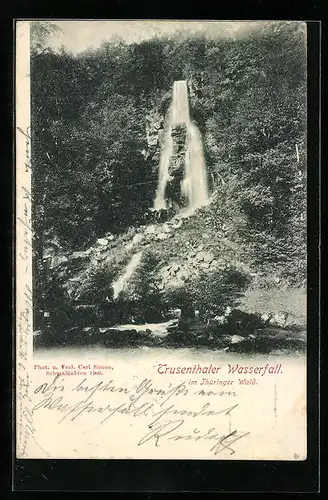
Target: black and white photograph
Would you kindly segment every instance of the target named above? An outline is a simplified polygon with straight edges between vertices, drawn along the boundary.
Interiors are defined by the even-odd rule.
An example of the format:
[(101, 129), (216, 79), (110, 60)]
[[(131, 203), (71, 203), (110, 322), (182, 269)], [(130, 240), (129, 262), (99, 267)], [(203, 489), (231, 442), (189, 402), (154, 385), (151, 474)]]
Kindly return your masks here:
[(180, 22), (129, 22), (122, 30), (120, 22), (36, 22), (31, 22), (31, 87), (34, 302), (34, 345), (47, 347), (98, 344), (113, 347), (161, 346), (172, 349), (186, 346), (246, 353), (292, 352), (305, 350), (306, 278), (306, 28), (302, 22), (199, 23), (197, 31)]
[[(31, 274), (30, 294), (33, 386), (33, 414), (41, 436), (27, 456), (59, 458), (173, 458), (305, 460), (306, 456), (307, 233), (307, 25), (300, 21), (257, 21), (55, 20), (22, 21), (29, 29), (29, 127), (17, 133), (27, 147), (31, 189), (24, 196), (31, 204), (30, 244)], [(127, 421), (117, 433), (128, 436), (105, 446), (104, 427), (117, 419)], [(76, 424), (83, 434), (98, 424), (100, 429), (92, 445), (87, 437), (78, 442), (72, 430)], [(44, 434), (42, 421), (53, 428), (52, 438)], [(266, 434), (272, 428), (278, 437), (267, 443)], [(173, 414), (187, 415), (180, 420), (163, 420)], [(65, 431), (65, 444), (54, 437)], [(224, 436), (215, 426), (219, 417)], [(252, 413), (254, 402), (259, 406), (255, 418)]]

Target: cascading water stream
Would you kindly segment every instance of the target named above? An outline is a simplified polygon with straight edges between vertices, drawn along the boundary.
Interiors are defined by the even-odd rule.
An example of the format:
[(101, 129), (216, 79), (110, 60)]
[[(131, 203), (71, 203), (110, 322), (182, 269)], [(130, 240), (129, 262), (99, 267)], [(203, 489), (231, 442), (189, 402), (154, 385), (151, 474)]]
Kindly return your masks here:
[(160, 157), (158, 188), (157, 186), (156, 196), (154, 204), (154, 208), (157, 210), (163, 210), (166, 206), (165, 197), (165, 193), (166, 185), (168, 181), (169, 177), (169, 164), (170, 158), (172, 154), (173, 148), (173, 142), (171, 134), (172, 128), (172, 106), (168, 113), (167, 126), (167, 130), (165, 135)]
[(124, 289), (126, 286), (129, 280), (140, 263), (142, 255), (141, 251), (133, 255), (126, 267), (123, 274), (114, 282), (112, 286), (113, 288), (113, 295), (114, 299), (116, 299)]
[(190, 119), (187, 82), (185, 81), (175, 81), (173, 87), (173, 93), (172, 104), (168, 114), (168, 123), (166, 128), (166, 132), (162, 148), (159, 167), (159, 180), (154, 205), (155, 210), (160, 210), (166, 207), (165, 191), (167, 183), (170, 178), (170, 159), (173, 153), (172, 127), (179, 124), (185, 124), (187, 133), (184, 176), (181, 187), (181, 191), (187, 200), (187, 206), (185, 210), (189, 213), (193, 212), (194, 210), (207, 204), (209, 198), (208, 189), (207, 175), (201, 135), (199, 129)]
[[(190, 119), (187, 82), (185, 81), (175, 81), (173, 87), (173, 94), (172, 103), (167, 116), (166, 125), (166, 131), (162, 147), (160, 159), (158, 184), (154, 206), (155, 210), (166, 209), (166, 201), (165, 196), (167, 184), (170, 178), (170, 162), (174, 152), (174, 147), (172, 135), (172, 130), (176, 125), (185, 124), (186, 130), (186, 146), (184, 162), (184, 173), (181, 185), (181, 194), (187, 199), (187, 206), (179, 212), (182, 216), (184, 214), (189, 215), (196, 209), (206, 205), (209, 199), (206, 167), (204, 157), (201, 134), (198, 128)], [(113, 284), (113, 291), (114, 299), (116, 299), (124, 289), (141, 261), (142, 252), (138, 252), (132, 256), (123, 273)]]
[(191, 120), (187, 126), (188, 140), (188, 147), (186, 152), (185, 175), (183, 182), (183, 189), (185, 190), (185, 194), (189, 202), (188, 207), (191, 210), (201, 207), (207, 204), (209, 199), (208, 188), (207, 174), (204, 156), (202, 140), (200, 132), (198, 128)]

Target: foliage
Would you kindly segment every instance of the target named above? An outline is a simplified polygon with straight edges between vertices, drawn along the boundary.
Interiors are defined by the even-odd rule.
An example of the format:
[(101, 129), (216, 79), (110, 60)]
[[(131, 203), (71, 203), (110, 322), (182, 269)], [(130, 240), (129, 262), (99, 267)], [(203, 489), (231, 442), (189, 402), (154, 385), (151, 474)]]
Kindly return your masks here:
[[(238, 244), (240, 255), (253, 266), (269, 270), (270, 266), (296, 281), (301, 282), (305, 279), (306, 249), (306, 50), (303, 23), (270, 22), (243, 39), (191, 37), (158, 38), (131, 44), (120, 41), (107, 42), (97, 49), (74, 55), (63, 50), (55, 53), (45, 42), (57, 29), (53, 23), (33, 22), (31, 52), (32, 136), (34, 255), (41, 281), (47, 279), (43, 264), (44, 250), (52, 239), (57, 239), (65, 252), (88, 247), (94, 239), (108, 232), (124, 235), (131, 227), (143, 224), (144, 214), (153, 203), (156, 185), (156, 169), (147, 154), (146, 129), (148, 115), (155, 109), (164, 114), (169, 104), (173, 81), (186, 78), (189, 86), (191, 114), (201, 130), (212, 192), (212, 203), (200, 216), (214, 229), (220, 232), (224, 224), (229, 226), (229, 238)], [(245, 284), (241, 275), (226, 270), (223, 274), (200, 278), (197, 289), (186, 289), (187, 299), (197, 302), (205, 318), (236, 297)], [(148, 255), (141, 265), (135, 280), (135, 296), (131, 303), (138, 304), (140, 318), (145, 316), (149, 304), (152, 317), (160, 315), (160, 291), (149, 270)], [(94, 291), (104, 289), (105, 276), (95, 277)], [(234, 289), (234, 279), (239, 285)]]
[(133, 317), (136, 322), (154, 322), (162, 319), (163, 307), (162, 295), (159, 286), (159, 282), (154, 271), (159, 261), (158, 257), (150, 251), (146, 251), (143, 255), (140, 264), (136, 270), (127, 289), (123, 295), (123, 300), (130, 303)]
[(201, 273), (197, 280), (187, 284), (187, 288), (191, 297), (195, 308), (199, 310), (199, 316), (204, 322), (216, 315), (222, 315), (227, 306), (232, 307), (236, 305), (239, 298), (250, 282), (250, 276), (244, 271), (240, 270), (233, 266), (227, 265), (225, 267), (210, 273)]

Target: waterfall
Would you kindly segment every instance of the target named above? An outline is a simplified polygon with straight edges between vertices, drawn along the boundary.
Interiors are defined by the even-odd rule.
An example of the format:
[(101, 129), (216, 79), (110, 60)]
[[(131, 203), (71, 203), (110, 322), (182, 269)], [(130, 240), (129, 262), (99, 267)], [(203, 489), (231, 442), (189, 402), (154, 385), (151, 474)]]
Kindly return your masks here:
[(166, 207), (165, 192), (166, 186), (170, 176), (170, 159), (173, 154), (173, 142), (171, 134), (173, 126), (182, 123), (186, 124), (187, 132), (184, 176), (181, 187), (181, 193), (187, 198), (187, 204), (186, 211), (191, 212), (197, 208), (204, 206), (208, 201), (209, 196), (208, 191), (207, 175), (201, 135), (199, 129), (190, 119), (187, 82), (185, 81), (175, 81), (173, 87), (173, 93), (172, 104), (168, 114), (166, 132), (162, 147), (160, 159), (158, 185), (154, 205), (154, 207), (157, 211)]
[(115, 300), (126, 286), (131, 277), (136, 269), (140, 263), (142, 255), (142, 252), (137, 252), (139, 253), (134, 254), (127, 265), (125, 269), (123, 274), (112, 284), (113, 290), (113, 296)]
[(194, 123), (190, 122), (188, 128), (188, 148), (186, 154), (186, 161), (185, 176), (183, 182), (183, 189), (186, 189), (186, 195), (189, 201), (189, 208), (190, 210), (204, 206), (208, 201), (209, 196), (208, 193), (208, 187), (207, 174), (204, 156), (202, 140), (200, 132), (198, 128)]
[(170, 158), (172, 154), (173, 148), (173, 143), (171, 135), (172, 127), (172, 106), (168, 113), (167, 127), (168, 127), (165, 135), (160, 157), (159, 172), (159, 177), (157, 190), (154, 204), (154, 208), (157, 210), (166, 209), (165, 193), (165, 189), (169, 178), (169, 164)]

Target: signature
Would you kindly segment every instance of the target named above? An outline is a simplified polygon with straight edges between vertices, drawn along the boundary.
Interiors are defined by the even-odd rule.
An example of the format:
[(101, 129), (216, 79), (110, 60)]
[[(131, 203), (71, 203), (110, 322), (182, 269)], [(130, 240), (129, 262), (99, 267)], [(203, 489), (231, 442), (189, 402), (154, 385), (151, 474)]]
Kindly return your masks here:
[[(249, 432), (241, 432), (234, 430), (224, 434), (220, 434), (213, 426), (203, 434), (201, 432), (198, 428), (194, 428), (193, 434), (186, 434), (188, 435), (179, 434), (168, 437), (165, 439), (177, 441), (181, 440), (198, 442), (202, 440), (216, 441), (213, 446), (211, 446), (210, 451), (214, 453), (215, 456), (225, 450), (229, 451), (232, 456), (235, 452), (231, 445), (235, 442), (250, 434)], [(156, 447), (160, 446), (159, 445), (160, 438), (167, 436), (182, 426), (185, 420), (169, 420), (164, 423), (148, 426), (152, 429), (138, 441), (138, 447), (153, 439)]]

